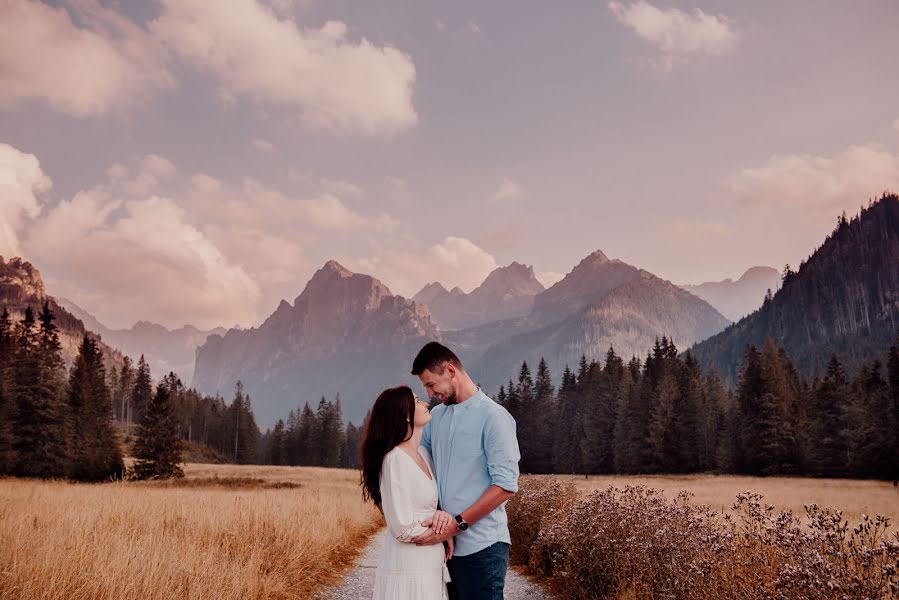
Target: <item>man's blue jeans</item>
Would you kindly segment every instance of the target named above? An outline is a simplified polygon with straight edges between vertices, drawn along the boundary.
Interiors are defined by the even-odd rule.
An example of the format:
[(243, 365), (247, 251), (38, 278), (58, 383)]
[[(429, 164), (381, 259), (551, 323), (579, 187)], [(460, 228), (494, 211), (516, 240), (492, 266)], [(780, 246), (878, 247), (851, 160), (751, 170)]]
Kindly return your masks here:
[(497, 542), (490, 546), (470, 555), (453, 557), (447, 564), (452, 581), (448, 586), (450, 600), (503, 600), (503, 591), (509, 560), (509, 544), (502, 542)]

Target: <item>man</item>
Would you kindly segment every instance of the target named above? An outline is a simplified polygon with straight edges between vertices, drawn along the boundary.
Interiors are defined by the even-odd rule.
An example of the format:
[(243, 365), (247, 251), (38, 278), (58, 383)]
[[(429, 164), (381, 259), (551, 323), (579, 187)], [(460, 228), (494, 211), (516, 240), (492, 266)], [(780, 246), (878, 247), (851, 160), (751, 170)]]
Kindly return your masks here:
[(452, 559), (447, 564), (452, 580), (450, 586), (450, 600), (502, 600), (511, 542), (504, 503), (518, 491), (518, 462), (520, 458), (514, 420), (507, 410), (485, 395), (473, 382), (454, 353), (436, 341), (422, 347), (413, 363), (412, 374), (417, 375), (432, 400), (441, 402), (431, 410), (432, 419), (423, 430), (421, 444), (431, 453), (436, 472), (439, 502), (442, 509), (455, 517), (445, 532), (433, 529), (412, 540), (418, 544), (436, 544), (455, 536), (455, 547)]

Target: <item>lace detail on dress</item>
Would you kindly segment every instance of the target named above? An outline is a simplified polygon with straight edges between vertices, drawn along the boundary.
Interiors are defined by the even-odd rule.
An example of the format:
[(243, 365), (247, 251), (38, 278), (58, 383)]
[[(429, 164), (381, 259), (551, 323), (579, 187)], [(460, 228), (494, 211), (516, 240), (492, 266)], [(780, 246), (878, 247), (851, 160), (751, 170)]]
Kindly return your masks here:
[(417, 520), (413, 520), (413, 522), (404, 528), (395, 536), (398, 541), (405, 542), (410, 542), (411, 539), (423, 533), (426, 528), (422, 524), (422, 519)]

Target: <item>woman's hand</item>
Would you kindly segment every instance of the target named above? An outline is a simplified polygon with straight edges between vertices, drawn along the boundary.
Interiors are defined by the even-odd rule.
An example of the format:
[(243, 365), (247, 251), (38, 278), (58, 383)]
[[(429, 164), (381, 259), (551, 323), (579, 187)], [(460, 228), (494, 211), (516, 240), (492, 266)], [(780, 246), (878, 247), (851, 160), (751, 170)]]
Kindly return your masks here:
[(454, 537), (451, 537), (443, 542), (445, 547), (445, 562), (450, 560), (452, 558), (454, 549)]
[(434, 532), (440, 535), (448, 532), (455, 521), (454, 517), (442, 510), (437, 510), (432, 517), (430, 527)]

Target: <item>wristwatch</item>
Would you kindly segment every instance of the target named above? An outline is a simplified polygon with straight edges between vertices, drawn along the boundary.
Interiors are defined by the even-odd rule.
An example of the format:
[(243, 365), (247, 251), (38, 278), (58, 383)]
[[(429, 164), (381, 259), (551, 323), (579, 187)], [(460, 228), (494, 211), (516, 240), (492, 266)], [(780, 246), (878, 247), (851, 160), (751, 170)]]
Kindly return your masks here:
[(463, 518), (461, 514), (455, 516), (455, 520), (457, 521), (459, 531), (464, 531), (468, 529), (469, 525)]

